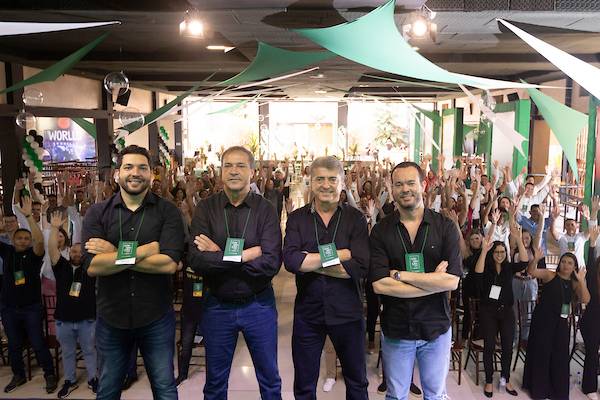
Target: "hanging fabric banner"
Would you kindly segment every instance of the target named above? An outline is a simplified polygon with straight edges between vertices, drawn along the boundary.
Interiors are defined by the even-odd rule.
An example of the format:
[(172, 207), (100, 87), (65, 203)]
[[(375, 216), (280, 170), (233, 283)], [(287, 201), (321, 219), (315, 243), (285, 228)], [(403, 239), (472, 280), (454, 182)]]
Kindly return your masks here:
[(83, 118), (71, 118), (73, 121), (83, 129), (91, 136), (95, 139), (97, 138), (97, 131), (96, 127), (94, 123), (90, 122)]
[(48, 23), (26, 22), (0, 22), (0, 36), (5, 36), (20, 35), (50, 32), (69, 30), (82, 29), (117, 24), (121, 23), (118, 21), (109, 21), (107, 22), (96, 22), (74, 23)]
[(488, 107), (480, 101), (467, 89), (463, 85), (459, 85), (463, 91), (469, 98), (473, 102), (479, 103), (481, 111), (493, 124), (494, 130), (502, 134), (523, 157), (525, 157), (524, 153), (522, 149), (522, 144), (526, 139), (511, 126), (510, 126), (501, 119)]
[(585, 62), (545, 42), (533, 36), (502, 19), (497, 20), (504, 25), (563, 72), (578, 83), (595, 97), (600, 98), (600, 70), (592, 65)]
[[(529, 95), (548, 124), (562, 148), (569, 164), (573, 171), (577, 171), (577, 139), (582, 132), (584, 127), (588, 124), (588, 116), (565, 105), (536, 89), (528, 89)], [(574, 173), (575, 178), (578, 179), (577, 173)]]
[(453, 73), (439, 67), (423, 57), (409, 45), (398, 30), (394, 21), (395, 0), (389, 0), (388, 2), (356, 20), (327, 28), (305, 29), (295, 29), (295, 31), (334, 53), (353, 61), (383, 71), (422, 80), (466, 85), (485, 89), (520, 88), (536, 86)]
[(7, 93), (17, 90), (29, 85), (49, 81), (53, 81), (68, 71), (78, 62), (106, 38), (109, 33), (107, 32), (70, 55), (31, 77), (2, 90), (0, 94)]
[(425, 110), (419, 107), (412, 105), (414, 108), (434, 122), (441, 123), (442, 118), (439, 113), (438, 111), (433, 111)]

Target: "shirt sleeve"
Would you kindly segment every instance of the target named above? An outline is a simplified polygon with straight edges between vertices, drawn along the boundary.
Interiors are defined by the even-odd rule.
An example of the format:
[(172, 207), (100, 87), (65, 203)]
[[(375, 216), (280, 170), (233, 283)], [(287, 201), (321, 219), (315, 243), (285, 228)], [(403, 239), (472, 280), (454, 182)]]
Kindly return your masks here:
[(170, 203), (165, 203), (166, 205), (163, 210), (164, 214), (164, 221), (159, 239), (160, 253), (169, 256), (175, 263), (179, 263), (183, 255), (184, 249), (184, 230), (183, 221), (179, 209)]
[(443, 227), (444, 231), (442, 247), (442, 260), (448, 261), (448, 266), (446, 272), (455, 276), (462, 277), (463, 272), (462, 269), (462, 259), (460, 251), (460, 243), (459, 232), (449, 219), (443, 218)]
[(260, 240), (260, 244), (262, 255), (254, 260), (242, 264), (242, 269), (251, 276), (258, 277), (265, 276), (270, 277), (274, 276), (278, 273), (282, 263), (282, 244), (280, 223), (276, 211), (273, 207), (264, 207), (262, 212), (263, 216), (263, 225)]
[(355, 282), (359, 282), (367, 276), (369, 259), (369, 238), (367, 225), (365, 220), (362, 216), (358, 216), (353, 220), (355, 221), (352, 229), (350, 233), (350, 249), (352, 256), (350, 260), (342, 262), (342, 266)]
[(369, 282), (375, 282), (386, 277), (390, 277), (390, 264), (389, 257), (386, 250), (384, 240), (383, 230), (384, 224), (380, 223), (375, 225), (371, 231), (370, 242), (370, 257)]
[(302, 245), (302, 238), (300, 232), (298, 221), (299, 213), (292, 213), (289, 217), (286, 224), (286, 231), (283, 248), (283, 259), (285, 268), (290, 272), (296, 274), (301, 274), (300, 269), (303, 262), (306, 257), (306, 253), (303, 252)]
[(83, 222), (82, 231), (82, 241), (81, 245), (82, 251), (82, 266), (85, 272), (86, 271), (95, 255), (88, 253), (84, 244), (92, 238), (99, 238), (107, 240), (101, 218), (102, 212), (102, 208), (99, 206), (92, 206), (87, 212)]

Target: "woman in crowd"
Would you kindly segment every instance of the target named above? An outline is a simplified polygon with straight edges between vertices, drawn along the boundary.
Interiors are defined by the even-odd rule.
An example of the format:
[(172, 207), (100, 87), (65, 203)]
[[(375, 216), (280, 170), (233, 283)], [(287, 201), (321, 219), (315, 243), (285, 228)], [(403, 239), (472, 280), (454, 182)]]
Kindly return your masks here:
[(585, 348), (585, 357), (583, 373), (582, 390), (585, 395), (590, 399), (597, 400), (599, 359), (598, 354), (600, 343), (600, 325), (598, 322), (600, 318), (600, 270), (599, 266), (600, 260), (594, 256), (600, 231), (598, 226), (590, 227), (590, 240), (588, 262), (589, 268), (586, 275), (586, 282), (590, 295), (590, 300), (586, 307), (580, 323), (580, 329), (583, 337)]
[(590, 296), (586, 282), (586, 268), (579, 268), (576, 256), (572, 253), (568, 252), (562, 255), (555, 272), (547, 269), (538, 269), (537, 264), (543, 257), (543, 252), (541, 248), (535, 248), (535, 258), (529, 263), (528, 272), (533, 278), (540, 279), (544, 286), (539, 303), (533, 312), (523, 375), (523, 388), (529, 391), (530, 397), (534, 399), (569, 399), (569, 324), (568, 319), (571, 313), (571, 304), (577, 301), (585, 304), (589, 302)]

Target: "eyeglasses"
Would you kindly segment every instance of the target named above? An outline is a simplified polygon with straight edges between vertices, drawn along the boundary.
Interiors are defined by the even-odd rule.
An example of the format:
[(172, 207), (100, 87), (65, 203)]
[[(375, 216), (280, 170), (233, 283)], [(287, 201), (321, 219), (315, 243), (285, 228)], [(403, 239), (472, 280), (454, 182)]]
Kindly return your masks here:
[(506, 254), (506, 251), (502, 250), (498, 251), (494, 251), (493, 254), (503, 255)]

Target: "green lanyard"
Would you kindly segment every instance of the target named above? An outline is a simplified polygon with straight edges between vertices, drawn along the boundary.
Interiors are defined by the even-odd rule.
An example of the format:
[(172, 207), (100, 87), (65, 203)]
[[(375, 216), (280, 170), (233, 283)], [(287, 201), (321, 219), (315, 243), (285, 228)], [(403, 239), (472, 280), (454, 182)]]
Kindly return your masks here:
[[(141, 229), (142, 224), (143, 224), (145, 213), (145, 207), (142, 213), (141, 220), (136, 234), (134, 239), (137, 243), (137, 239)], [(120, 241), (123, 241), (122, 228), (122, 213), (120, 208), (119, 211), (119, 225)]]
[[(340, 209), (337, 220), (334, 232), (333, 238), (331, 242), (331, 243), (335, 243), (335, 239), (337, 234), (338, 227), (340, 222), (341, 216), (342, 211)], [(316, 216), (313, 214), (314, 225), (315, 229), (315, 233), (317, 245), (320, 246), (319, 238), (318, 236), (317, 225)]]
[[(407, 253), (408, 255), (408, 251), (405, 244), (400, 230), (398, 225), (396, 225), (402, 244), (406, 255)], [(419, 253), (423, 254), (423, 253), (426, 243), (428, 235), (428, 231), (429, 227), (427, 224), (426, 229), (426, 231), (424, 240), (422, 246), (421, 252)]]
[[(249, 212), (248, 212), (243, 231), (241, 238), (241, 239), (245, 239), (244, 238), (249, 221), (251, 213), (251, 208), (249, 208)], [(226, 209), (224, 207), (225, 224), (227, 236), (227, 238), (230, 238), (230, 235), (228, 223), (228, 218)]]

